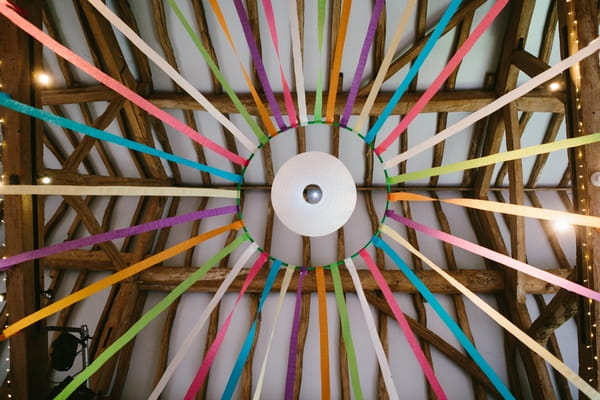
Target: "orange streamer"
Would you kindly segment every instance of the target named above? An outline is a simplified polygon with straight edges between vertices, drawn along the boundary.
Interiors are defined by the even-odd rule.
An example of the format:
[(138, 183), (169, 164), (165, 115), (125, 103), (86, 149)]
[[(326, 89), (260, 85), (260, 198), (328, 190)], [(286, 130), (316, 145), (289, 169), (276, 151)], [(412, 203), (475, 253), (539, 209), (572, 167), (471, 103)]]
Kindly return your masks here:
[(330, 376), (329, 371), (328, 326), (326, 294), (325, 281), (323, 267), (316, 267), (315, 271), (316, 275), (316, 280), (318, 299), (319, 320), (320, 340), (320, 352), (321, 382), (322, 400), (330, 400)]
[(343, 2), (342, 10), (342, 14), (337, 36), (333, 63), (330, 72), (330, 79), (328, 96), (327, 100), (326, 117), (326, 123), (333, 123), (336, 99), (339, 82), (339, 74), (341, 66), (343, 49), (348, 26), (350, 11), (352, 2), (351, 0), (347, 0)]
[(31, 325), (65, 308), (90, 296), (108, 287), (132, 276), (156, 264), (174, 256), (213, 237), (232, 230), (240, 230), (243, 226), (242, 221), (237, 221), (230, 224), (191, 238), (137, 263), (121, 270), (105, 278), (43, 308), (27, 316), (5, 328), (0, 336), (0, 340), (4, 340)]

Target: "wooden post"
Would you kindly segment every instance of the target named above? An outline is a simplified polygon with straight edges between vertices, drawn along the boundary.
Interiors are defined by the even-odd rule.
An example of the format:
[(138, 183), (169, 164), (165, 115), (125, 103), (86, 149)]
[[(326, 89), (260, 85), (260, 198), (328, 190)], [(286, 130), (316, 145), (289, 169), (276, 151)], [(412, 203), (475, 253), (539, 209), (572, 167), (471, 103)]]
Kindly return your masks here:
[[(0, 18), (0, 79), (2, 90), (18, 101), (34, 105), (40, 105), (39, 91), (34, 86), (34, 74), (41, 66), (41, 46), (6, 19)], [(10, 364), (12, 379), (8, 389), (12, 398), (25, 399), (44, 399), (49, 388), (48, 375), (48, 342), (45, 324), (41, 322), (10, 338)], [(37, 169), (41, 166), (42, 152), (41, 124), (31, 118), (2, 108), (0, 115), (4, 121), (2, 127), (3, 142), (4, 184), (34, 184)], [(42, 238), (40, 226), (43, 221), (43, 208), (36, 196), (5, 196), (4, 205), (5, 209), (6, 255), (13, 255), (38, 247)], [(27, 262), (16, 266), (7, 272), (7, 309), (10, 323), (38, 310), (40, 301), (41, 276), (39, 262)], [(23, 0), (12, 2), (24, 11), (28, 20), (41, 27), (41, 0)]]

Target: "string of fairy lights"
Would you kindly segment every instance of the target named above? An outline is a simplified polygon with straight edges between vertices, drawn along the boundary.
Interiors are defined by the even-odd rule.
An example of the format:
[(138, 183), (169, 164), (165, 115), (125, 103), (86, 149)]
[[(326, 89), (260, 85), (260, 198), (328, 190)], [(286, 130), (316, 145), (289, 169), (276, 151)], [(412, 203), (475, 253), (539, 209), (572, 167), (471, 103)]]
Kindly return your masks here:
[[(589, 354), (584, 360), (580, 360), (580, 364), (587, 361), (587, 366), (582, 367), (591, 374), (598, 368), (598, 357), (596, 353), (595, 337), (597, 333), (597, 326), (594, 320), (594, 304), (592, 299), (582, 302), (587, 309), (583, 310), (584, 320), (581, 329), (589, 328), (588, 332), (582, 333), (582, 339)], [(581, 253), (583, 265), (581, 281), (588, 286), (593, 283), (593, 261), (591, 243), (593, 233), (591, 227), (582, 228), (583, 234), (580, 240), (582, 249)], [(582, 109), (580, 88), (581, 84), (581, 76), (579, 64), (572, 66), (571, 75), (575, 88), (575, 106), (573, 112), (576, 123), (576, 136), (586, 135), (582, 118)], [(579, 47), (579, 41), (577, 29), (578, 23), (575, 15), (574, 6), (572, 0), (565, 0), (567, 11), (566, 15), (568, 32), (567, 38), (570, 48), (575, 52)], [(585, 163), (584, 150), (578, 149), (576, 155), (576, 179), (573, 179), (574, 185), (578, 182), (582, 193), (586, 193), (587, 188), (586, 183), (589, 175)], [(587, 196), (583, 195), (578, 198), (576, 207), (581, 214), (590, 214), (590, 205)], [(595, 378), (590, 375), (587, 379), (590, 384), (594, 384)]]

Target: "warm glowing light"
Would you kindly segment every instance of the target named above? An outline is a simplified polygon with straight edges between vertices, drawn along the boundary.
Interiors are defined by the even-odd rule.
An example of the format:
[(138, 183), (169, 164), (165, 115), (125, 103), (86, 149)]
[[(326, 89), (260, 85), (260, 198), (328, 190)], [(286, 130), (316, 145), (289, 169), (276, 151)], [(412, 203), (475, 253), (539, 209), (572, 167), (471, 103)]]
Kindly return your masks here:
[(36, 79), (39, 84), (44, 86), (48, 86), (51, 82), (51, 78), (47, 73), (41, 72), (36, 75)]
[(53, 181), (52, 180), (50, 177), (46, 176), (40, 178), (40, 182), (43, 184), (49, 184)]
[(548, 88), (552, 91), (558, 91), (560, 88), (561, 87), (560, 83), (556, 82), (553, 82), (549, 84)]
[(554, 221), (553, 222), (553, 226), (555, 230), (559, 232), (563, 232), (569, 230), (571, 227), (570, 223), (565, 219), (558, 219)]

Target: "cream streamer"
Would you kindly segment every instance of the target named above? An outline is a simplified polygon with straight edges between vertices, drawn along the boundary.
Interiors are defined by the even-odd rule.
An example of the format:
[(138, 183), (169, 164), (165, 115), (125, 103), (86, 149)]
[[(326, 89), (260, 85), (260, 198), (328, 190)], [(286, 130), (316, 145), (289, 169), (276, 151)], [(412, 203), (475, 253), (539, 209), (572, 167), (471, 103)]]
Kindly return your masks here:
[(253, 242), (246, 248), (237, 261), (208, 304), (204, 309), (198, 320), (169, 364), (153, 391), (149, 396), (148, 400), (156, 400), (161, 394), (169, 380), (172, 376), (176, 369), (186, 356), (190, 348), (212, 312), (216, 306), (221, 300), (228, 288), (239, 273), (252, 254), (258, 250), (258, 246)]
[(200, 104), (217, 120), (238, 139), (245, 148), (253, 154), (257, 148), (257, 144), (251, 140), (236, 126), (228, 119), (205, 97), (190, 83), (140, 37), (126, 24), (105, 5), (99, 0), (88, 0), (88, 2), (125, 36), (141, 51), (149, 58), (186, 92)]
[(460, 132), (464, 129), (522, 96), (544, 83), (563, 71), (585, 58), (591, 55), (600, 49), (600, 38), (596, 38), (585, 47), (581, 49), (573, 55), (566, 58), (547, 70), (537, 75), (529, 81), (507, 93), (451, 126), (438, 133), (434, 136), (412, 147), (407, 151), (396, 156), (384, 162), (384, 168), (389, 169)]
[(237, 190), (204, 188), (182, 187), (137, 186), (98, 186), (76, 185), (0, 185), (0, 195), (49, 195), (72, 196), (156, 196), (179, 197), (200, 197), (239, 198), (239, 193)]
[(517, 327), (501, 314), (482, 300), (475, 294), (430, 260), (424, 255), (416, 249), (395, 231), (384, 223), (380, 228), (382, 232), (403, 246), (422, 260), (451, 284), (491, 318), (515, 337), (550, 364), (560, 373), (591, 399), (600, 399), (600, 393), (598, 392), (555, 356)]
[(351, 258), (347, 258), (344, 262), (353, 282), (365, 320), (367, 329), (376, 354), (386, 388), (389, 396), (391, 400), (398, 400), (399, 398), (393, 380), (391, 370), (376, 327), (368, 302), (366, 298), (355, 266)]
[(296, 0), (289, 0), (289, 4), (290, 12), (289, 16), (290, 20), (290, 26), (293, 60), (294, 71), (296, 83), (297, 100), (298, 104), (300, 125), (306, 125), (308, 122), (305, 89), (303, 70), (300, 34), (299, 29), (299, 23)]
[(362, 109), (357, 122), (353, 129), (356, 131), (360, 132), (366, 121), (381, 87), (385, 79), (385, 76), (390, 66), (409, 19), (412, 17), (412, 12), (416, 4), (416, 0), (409, 0), (409, 1), (405, 8), (390, 44), (383, 59), (366, 101)]
[(256, 383), (255, 391), (253, 396), (253, 400), (260, 400), (266, 369), (268, 358), (273, 340), (277, 322), (281, 311), (283, 300), (288, 289), (292, 276), (296, 269), (296, 267), (292, 265), (288, 265), (282, 281), (280, 292), (272, 325), (263, 361), (261, 365), (260, 373)]

